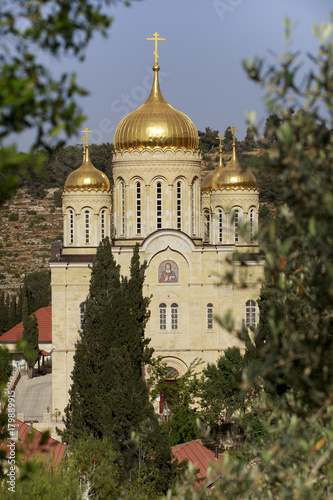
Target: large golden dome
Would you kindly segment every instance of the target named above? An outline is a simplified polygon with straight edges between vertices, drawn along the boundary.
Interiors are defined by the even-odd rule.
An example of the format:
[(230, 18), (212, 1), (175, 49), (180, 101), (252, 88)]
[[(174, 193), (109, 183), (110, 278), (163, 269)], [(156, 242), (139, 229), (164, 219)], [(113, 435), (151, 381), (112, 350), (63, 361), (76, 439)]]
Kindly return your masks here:
[(207, 193), (213, 190), (217, 190), (228, 189), (226, 190), (237, 189), (245, 190), (252, 189), (256, 189), (256, 177), (248, 170), (243, 169), (236, 157), (235, 146), (234, 144), (232, 158), (224, 168), (221, 160), (218, 168), (203, 178), (201, 188), (202, 193)]
[(159, 67), (156, 63), (153, 67), (154, 75), (153, 85), (149, 96), (143, 105), (125, 117), (119, 124), (115, 132), (114, 139), (114, 150), (135, 149), (143, 150), (144, 149), (164, 148), (198, 149), (198, 133), (194, 124), (186, 115), (170, 106), (163, 96), (160, 89), (158, 75)]
[(88, 145), (85, 145), (82, 165), (77, 169), (69, 174), (67, 178), (65, 183), (64, 190), (99, 190), (108, 191), (110, 188), (110, 184), (109, 180), (105, 174), (99, 170), (95, 168), (91, 162), (89, 155), (89, 149)]

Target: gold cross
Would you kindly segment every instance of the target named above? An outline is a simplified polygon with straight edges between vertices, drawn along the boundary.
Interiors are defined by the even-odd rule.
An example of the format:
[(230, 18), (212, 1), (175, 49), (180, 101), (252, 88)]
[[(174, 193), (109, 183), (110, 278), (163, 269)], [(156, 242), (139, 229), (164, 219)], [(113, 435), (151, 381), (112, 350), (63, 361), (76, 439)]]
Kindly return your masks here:
[(83, 141), (83, 148), (85, 151), (86, 141), (86, 137), (84, 136), (80, 139), (78, 140)]
[(159, 35), (156, 31), (153, 36), (155, 37), (153, 38), (146, 38), (146, 40), (154, 40), (155, 42), (155, 49), (154, 53), (155, 57), (155, 66), (158, 62), (158, 57), (159, 59), (157, 48), (158, 41), (162, 40), (166, 40), (166, 38), (159, 38), (158, 39)]
[[(93, 132), (86, 127), (85, 129), (81, 131), (81, 132), (86, 134), (84, 138), (85, 139), (84, 146), (88, 145), (89, 140), (88, 133)], [(79, 139), (82, 140), (84, 139)]]
[(233, 144), (235, 144), (235, 138), (236, 140), (235, 136), (235, 132), (240, 130), (238, 129), (237, 129), (233, 126), (234, 127), (227, 129), (230, 131), (232, 131), (233, 135)]
[(220, 143), (219, 141), (219, 146), (221, 150), (222, 148), (222, 141), (225, 140), (225, 136), (224, 138), (222, 135), (221, 133), (218, 137), (217, 135), (217, 139), (219, 139)]

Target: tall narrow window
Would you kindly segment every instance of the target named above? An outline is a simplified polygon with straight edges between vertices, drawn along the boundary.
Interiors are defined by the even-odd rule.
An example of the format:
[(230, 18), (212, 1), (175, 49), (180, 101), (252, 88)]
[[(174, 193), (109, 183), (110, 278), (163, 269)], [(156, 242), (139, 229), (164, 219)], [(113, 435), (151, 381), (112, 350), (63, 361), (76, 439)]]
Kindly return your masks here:
[(74, 242), (74, 215), (73, 210), (70, 210), (68, 216), (69, 214), (69, 244), (73, 244)]
[(103, 209), (101, 212), (100, 221), (100, 225), (101, 239), (102, 241), (105, 237), (106, 218), (106, 210)]
[(239, 242), (239, 210), (237, 209), (235, 210), (234, 211), (234, 241), (235, 243)]
[(214, 304), (211, 303), (207, 304), (207, 329), (213, 329), (213, 305)]
[(157, 225), (157, 229), (163, 228), (162, 227), (162, 185), (159, 181), (156, 185), (156, 212), (157, 220), (156, 218)]
[(86, 306), (85, 302), (82, 302), (79, 307), (79, 321), (80, 329), (82, 329), (83, 325), (84, 318), (85, 314)]
[(171, 306), (171, 329), (173, 330), (177, 330), (178, 328), (178, 304), (174, 303), (172, 303)]
[(249, 227), (250, 239), (250, 243), (254, 243), (254, 230), (255, 218), (255, 214), (254, 209), (251, 209), (249, 213)]
[(218, 242), (221, 243), (222, 243), (223, 239), (223, 211), (220, 209), (218, 212)]
[(165, 330), (166, 328), (166, 305), (165, 303), (161, 303), (159, 306), (159, 324), (160, 330)]
[(136, 185), (136, 234), (140, 235), (141, 233), (141, 186), (140, 182), (137, 182)]
[(120, 200), (121, 206), (121, 218), (120, 216), (121, 222), (121, 234), (124, 235), (125, 233), (125, 187), (124, 182), (121, 182), (120, 185), (120, 190), (121, 202)]
[(177, 229), (181, 230), (182, 226), (182, 187), (181, 182), (177, 182)]
[(88, 210), (86, 210), (85, 213), (85, 243), (88, 244), (90, 243), (90, 214)]
[(191, 195), (191, 219), (192, 231), (192, 235), (195, 235), (195, 184), (194, 180), (192, 184)]
[(245, 314), (246, 312), (246, 319), (245, 321), (246, 327), (255, 327), (256, 325), (256, 305), (254, 300), (248, 300), (246, 303)]
[(204, 213), (204, 240), (205, 242), (209, 242), (210, 240), (210, 214), (208, 210), (205, 210)]

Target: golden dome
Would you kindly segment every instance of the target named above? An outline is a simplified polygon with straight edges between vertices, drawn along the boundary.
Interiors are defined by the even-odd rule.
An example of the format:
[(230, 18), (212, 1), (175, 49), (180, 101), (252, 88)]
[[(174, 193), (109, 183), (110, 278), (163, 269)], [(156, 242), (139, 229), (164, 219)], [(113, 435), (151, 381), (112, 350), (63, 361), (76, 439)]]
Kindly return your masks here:
[(243, 169), (236, 157), (235, 145), (233, 145), (233, 151), (232, 158), (224, 168), (221, 161), (218, 168), (203, 178), (201, 188), (202, 193), (207, 193), (213, 190), (220, 190), (225, 189), (229, 190), (234, 189), (240, 189), (244, 190), (251, 189), (256, 189), (256, 180), (254, 175), (248, 170)]
[(160, 89), (158, 75), (159, 67), (156, 63), (153, 67), (154, 75), (153, 85), (150, 94), (144, 104), (124, 118), (119, 124), (115, 132), (114, 139), (114, 144), (115, 150), (124, 149), (139, 149), (170, 148), (175, 149), (179, 148), (186, 149), (197, 149), (199, 143), (197, 130), (194, 124), (186, 115), (169, 105), (163, 96)]
[(108, 191), (110, 188), (110, 184), (109, 180), (105, 174), (99, 170), (95, 168), (91, 162), (89, 155), (89, 148), (87, 144), (84, 147), (83, 161), (81, 166), (77, 169), (69, 174), (67, 178), (65, 183), (64, 190), (99, 190)]

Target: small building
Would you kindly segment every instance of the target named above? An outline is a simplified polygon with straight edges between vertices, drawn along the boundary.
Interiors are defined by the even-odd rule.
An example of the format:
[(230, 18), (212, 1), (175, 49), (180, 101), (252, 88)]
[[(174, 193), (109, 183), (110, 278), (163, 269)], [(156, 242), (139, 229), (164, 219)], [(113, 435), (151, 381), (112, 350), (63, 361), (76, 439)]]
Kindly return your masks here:
[(23, 463), (35, 458), (41, 458), (48, 462), (52, 463), (53, 466), (58, 466), (64, 456), (66, 449), (66, 445), (50, 437), (46, 438), (43, 433), (32, 427), (32, 424), (29, 425), (15, 418), (15, 424), (11, 424), (13, 428), (9, 430), (10, 436), (0, 444), (0, 450), (6, 449), (7, 454), (7, 458), (9, 458), (8, 454), (11, 446), (15, 446), (16, 450), (21, 452), (20, 459)]
[(196, 488), (204, 485), (208, 488), (212, 487), (214, 483), (220, 476), (216, 471), (211, 475), (208, 474), (209, 467), (215, 462), (222, 464), (223, 458), (219, 456), (216, 457), (214, 453), (203, 445), (201, 439), (197, 439), (192, 441), (174, 446), (171, 448), (173, 456), (178, 459), (179, 463), (186, 459), (196, 467), (197, 473), (196, 472), (197, 477)]
[[(42, 356), (51, 356), (52, 340), (52, 306), (49, 306), (38, 309), (35, 313), (38, 325), (39, 341), (39, 348)], [(13, 366), (25, 366), (25, 362), (22, 350), (17, 350), (17, 343), (22, 340), (23, 326), (23, 322), (21, 322), (12, 328), (0, 337), (0, 345), (3, 347), (7, 347), (12, 356), (12, 362)]]

